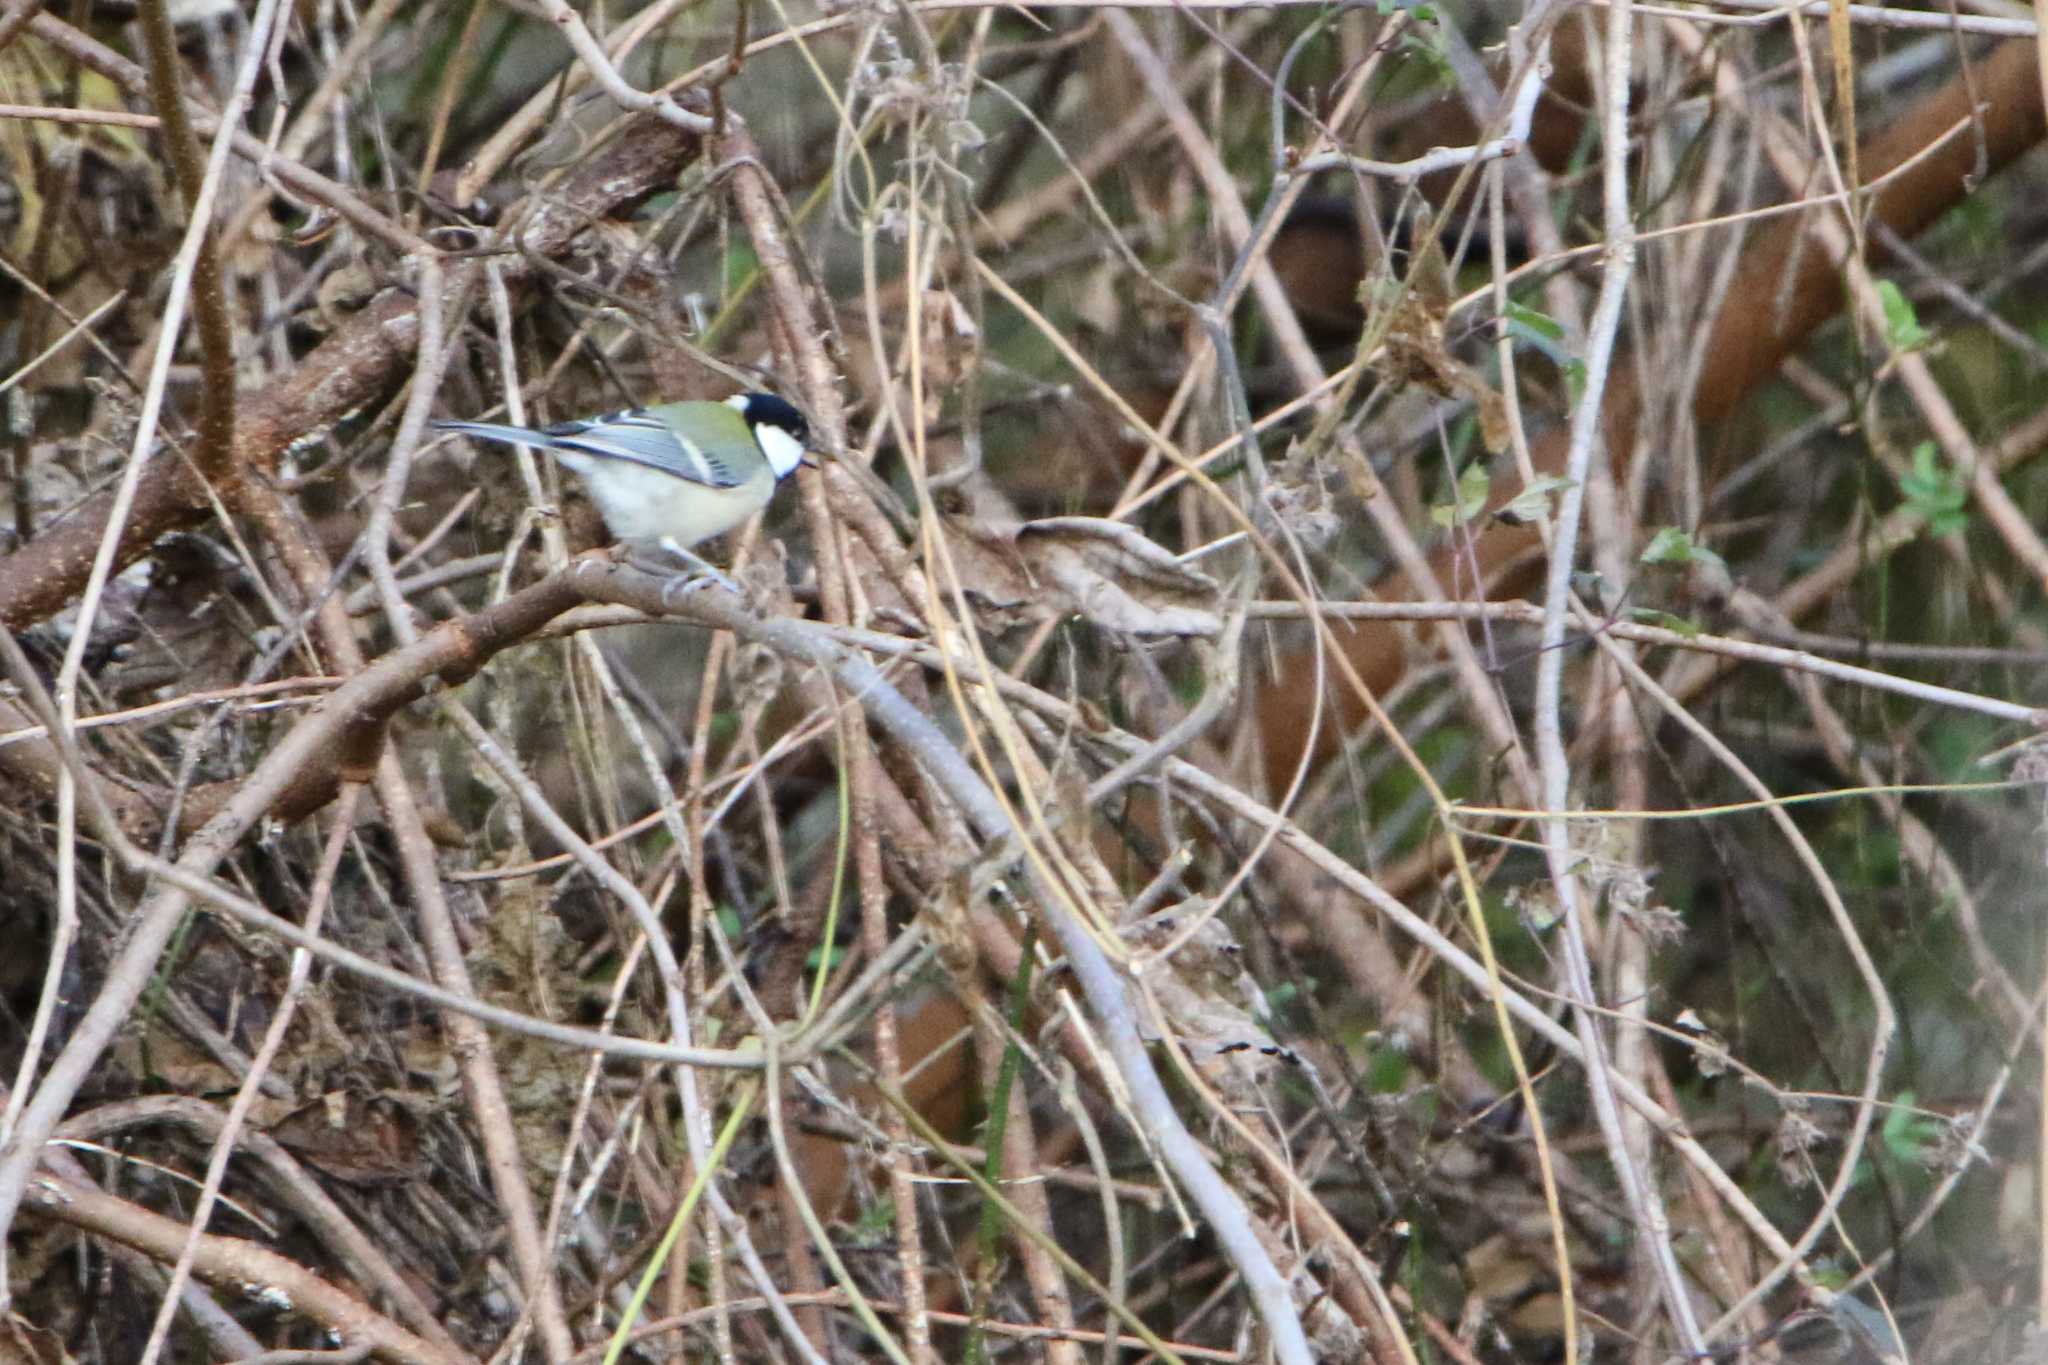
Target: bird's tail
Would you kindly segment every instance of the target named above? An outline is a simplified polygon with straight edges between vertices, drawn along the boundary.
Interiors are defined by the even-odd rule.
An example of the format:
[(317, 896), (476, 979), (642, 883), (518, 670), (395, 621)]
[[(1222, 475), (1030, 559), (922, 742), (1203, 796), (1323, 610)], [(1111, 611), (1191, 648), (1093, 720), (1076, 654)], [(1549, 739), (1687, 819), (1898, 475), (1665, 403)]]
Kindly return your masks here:
[(480, 422), (435, 420), (429, 425), (437, 430), (453, 432), (488, 440), (526, 445), (543, 450), (550, 445), (550, 438), (544, 433), (517, 426)]

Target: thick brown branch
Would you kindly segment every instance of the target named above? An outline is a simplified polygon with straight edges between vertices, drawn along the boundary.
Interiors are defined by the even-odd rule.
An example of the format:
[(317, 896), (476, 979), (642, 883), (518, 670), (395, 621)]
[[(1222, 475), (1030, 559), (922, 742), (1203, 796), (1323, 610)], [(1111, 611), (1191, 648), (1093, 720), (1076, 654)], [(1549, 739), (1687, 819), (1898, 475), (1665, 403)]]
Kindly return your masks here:
[[(1977, 177), (2003, 168), (2043, 139), (2044, 117), (2034, 44), (2016, 40), (2002, 45), (1966, 79), (1960, 75), (1861, 148), (1860, 161), (1866, 179), (1882, 179), (1938, 142), (1938, 149), (1889, 180), (1875, 199), (1873, 218), (1906, 237), (1925, 228), (1977, 187)], [(1729, 416), (1817, 328), (1837, 314), (1844, 298), (1838, 266), (1816, 244), (1799, 245), (1809, 220), (1793, 214), (1752, 236), (1714, 331), (1693, 403), (1693, 419), (1707, 424)], [(1492, 594), (1519, 595), (1541, 545), (1532, 527), (1493, 524), (1473, 539), (1468, 554), (1439, 553), (1434, 564), (1441, 581), (1469, 583), (1474, 562)], [(1315, 700), (1310, 691), (1290, 683), (1266, 689), (1260, 703), (1268, 779), (1278, 791), (1298, 765)], [(1366, 684), (1382, 694), (1403, 676), (1407, 664), (1399, 626), (1363, 622), (1335, 625), (1336, 635)], [(1630, 458), (1642, 401), (1633, 367), (1619, 361), (1607, 390), (1604, 423), (1608, 447), (1618, 472)], [(1341, 723), (1320, 728), (1319, 754), (1326, 758), (1365, 714), (1355, 697), (1335, 697)], [(1569, 431), (1561, 427), (1531, 445), (1538, 473), (1556, 474), (1561, 469)], [(1305, 654), (1281, 662), (1268, 676), (1289, 680), (1310, 676), (1314, 665)], [(1396, 601), (1417, 595), (1401, 574), (1377, 584), (1374, 596)], [(1978, 129), (1953, 132), (1974, 114)]]
[[(199, 336), (204, 377), (195, 461), (230, 506), (243, 473), (230, 452), (235, 426), (235, 398), (233, 335), (219, 258), (217, 231), (205, 224), (192, 270), (192, 309)], [(181, 64), (166, 0), (144, 0), (138, 12), (149, 58), (149, 86), (178, 188), (188, 215), (199, 207), (205, 163), (181, 93)]]
[[(237, 470), (266, 475), (289, 445), (323, 432), (385, 391), (399, 378), (417, 343), (417, 299), (394, 289), (382, 295), (315, 350), (289, 376), (250, 398), (238, 423), (228, 463)], [(659, 120), (649, 119), (630, 125), (617, 141), (534, 207), (519, 233), (522, 250), (546, 257), (558, 256), (592, 221), (619, 213), (673, 183), (678, 169), (697, 153), (698, 140)], [(82, 586), (113, 502), (110, 495), (88, 500), (68, 518), (0, 561), (0, 626), (17, 630), (63, 607)], [(123, 536), (116, 569), (136, 561), (159, 536), (202, 520), (210, 505), (206, 491), (183, 460), (163, 458), (145, 475)], [(516, 258), (508, 263), (507, 280), (524, 281), (529, 270)]]
[[(258, 1298), (313, 1319), (345, 1343), (368, 1343), (378, 1359), (417, 1365), (468, 1365), (465, 1357), (451, 1353), (411, 1333), (357, 1299), (285, 1257), (249, 1241), (211, 1234), (199, 1237), (194, 1270), (199, 1279), (215, 1287)], [(25, 1202), (29, 1211), (142, 1251), (167, 1263), (175, 1260), (191, 1234), (188, 1226), (76, 1182), (43, 1172), (31, 1180)]]
[[(358, 314), (285, 379), (253, 397), (239, 422), (228, 463), (245, 471), (270, 471), (288, 445), (328, 428), (387, 388), (412, 350), (417, 334), (416, 304), (410, 297), (392, 290)], [(0, 561), (0, 627), (19, 629), (63, 607), (83, 584), (113, 503), (112, 493), (88, 499), (68, 517)], [(161, 457), (142, 479), (115, 564), (116, 570), (136, 561), (159, 536), (201, 521), (210, 506), (203, 486), (185, 460)]]

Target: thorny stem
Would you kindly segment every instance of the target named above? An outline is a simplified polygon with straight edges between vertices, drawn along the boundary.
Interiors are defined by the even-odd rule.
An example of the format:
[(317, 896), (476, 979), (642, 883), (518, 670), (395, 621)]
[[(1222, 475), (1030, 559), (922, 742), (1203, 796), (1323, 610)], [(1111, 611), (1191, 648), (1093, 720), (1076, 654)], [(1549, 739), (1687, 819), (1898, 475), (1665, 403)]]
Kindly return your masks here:
[[(1604, 394), (1635, 256), (1634, 227), (1628, 196), (1627, 120), (1633, 11), (1628, 0), (1614, 0), (1607, 19), (1602, 159), (1607, 255), (1587, 343), (1586, 384), (1574, 412), (1563, 490), (1550, 547), (1535, 695), (1535, 737), (1542, 809), (1555, 813), (1569, 809), (1570, 769), (1562, 729), (1562, 682), (1572, 578), (1586, 491), (1601, 430)], [(1616, 1177), (1651, 1253), (1665, 1307), (1686, 1351), (1697, 1354), (1705, 1347), (1671, 1243), (1668, 1220), (1653, 1185), (1631, 1157), (1614, 1094), (1614, 1081), (1594, 1006), (1599, 1003), (1586, 942), (1579, 867), (1567, 824), (1554, 820), (1541, 823), (1542, 843), (1562, 915), (1565, 976), (1569, 994), (1584, 1007), (1573, 1013), (1594, 1108)], [(1576, 1327), (1568, 1315), (1564, 1325), (1569, 1358)]]

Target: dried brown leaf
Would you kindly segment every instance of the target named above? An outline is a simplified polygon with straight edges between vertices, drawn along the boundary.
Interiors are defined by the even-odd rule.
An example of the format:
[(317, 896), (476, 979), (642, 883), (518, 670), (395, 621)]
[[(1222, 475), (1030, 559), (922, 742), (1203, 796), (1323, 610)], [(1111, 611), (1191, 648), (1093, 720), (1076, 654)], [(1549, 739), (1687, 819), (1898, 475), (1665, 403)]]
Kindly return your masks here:
[(419, 1177), (424, 1171), (419, 1122), (406, 1104), (387, 1096), (335, 1090), (292, 1112), (271, 1128), (268, 1134), (310, 1164), (335, 1177), (358, 1185), (379, 1186), (402, 1184)]
[(1213, 579), (1192, 569), (1130, 526), (1099, 518), (1063, 517), (1018, 524), (955, 516), (948, 519), (954, 557), (973, 601), (1007, 625), (1077, 615), (1107, 630), (1142, 636), (1209, 636), (1220, 631), (1219, 590)]

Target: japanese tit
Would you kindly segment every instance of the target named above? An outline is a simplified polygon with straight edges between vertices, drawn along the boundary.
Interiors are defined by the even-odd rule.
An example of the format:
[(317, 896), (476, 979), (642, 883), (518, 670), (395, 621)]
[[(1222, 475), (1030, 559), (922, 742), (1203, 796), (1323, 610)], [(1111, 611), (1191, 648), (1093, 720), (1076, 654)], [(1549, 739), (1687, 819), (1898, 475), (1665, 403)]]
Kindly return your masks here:
[(768, 505), (777, 486), (803, 461), (809, 428), (794, 405), (772, 394), (748, 391), (722, 401), (688, 401), (623, 411), (536, 429), (489, 423), (437, 420), (435, 428), (486, 439), (545, 449), (580, 478), (615, 539), (632, 547), (656, 545), (699, 567), (706, 567), (687, 548), (732, 529)]

